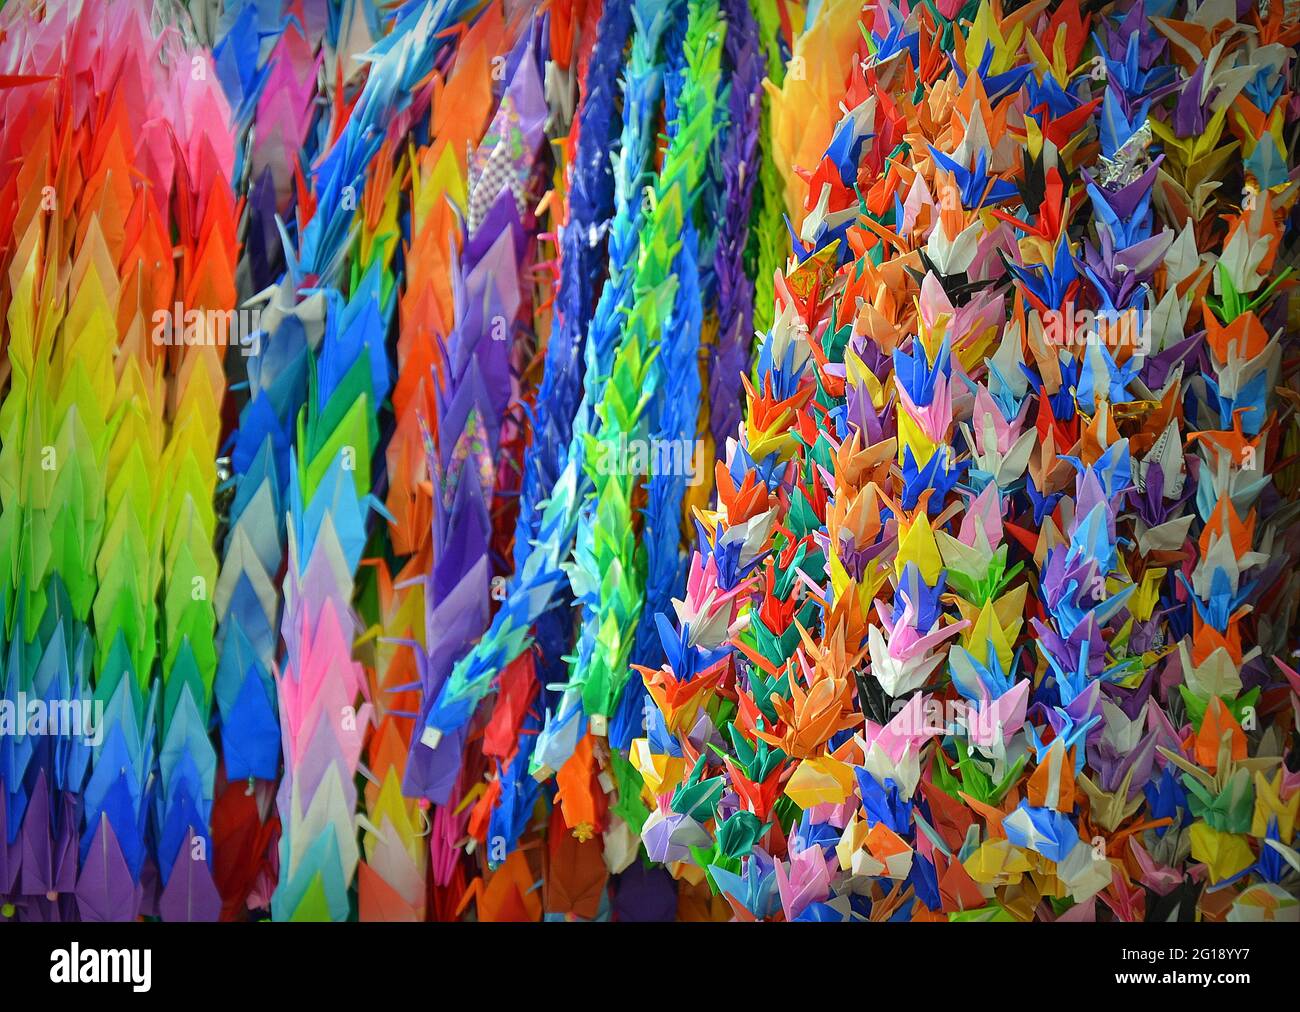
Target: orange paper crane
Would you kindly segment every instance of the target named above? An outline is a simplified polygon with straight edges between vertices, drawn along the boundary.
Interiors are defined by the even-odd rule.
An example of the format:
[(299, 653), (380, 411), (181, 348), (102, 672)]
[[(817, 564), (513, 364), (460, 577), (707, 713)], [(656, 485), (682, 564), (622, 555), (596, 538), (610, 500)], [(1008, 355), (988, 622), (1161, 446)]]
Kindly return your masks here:
[(793, 758), (806, 758), (821, 754), (830, 738), (841, 731), (856, 727), (863, 719), (854, 710), (854, 684), (850, 670), (866, 655), (865, 646), (852, 655), (846, 652), (842, 630), (823, 648), (812, 641), (805, 630), (799, 627), (804, 646), (798, 649), (790, 670), (791, 699), (787, 700), (774, 693), (770, 701), (778, 716), (780, 733), (755, 730), (754, 736), (779, 748)]

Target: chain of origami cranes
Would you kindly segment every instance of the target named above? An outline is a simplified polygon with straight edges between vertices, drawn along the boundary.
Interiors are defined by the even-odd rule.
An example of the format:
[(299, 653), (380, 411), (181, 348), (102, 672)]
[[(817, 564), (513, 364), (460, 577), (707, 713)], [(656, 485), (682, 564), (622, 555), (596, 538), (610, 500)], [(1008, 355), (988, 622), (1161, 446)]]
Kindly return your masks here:
[(43, 920), (1300, 920), (1299, 365), (1291, 263), (1300, 246), (1298, 11), (1282, 1), (553, 0), (545, 6), (499, 0), (47, 0), (0, 10), (0, 919)]

